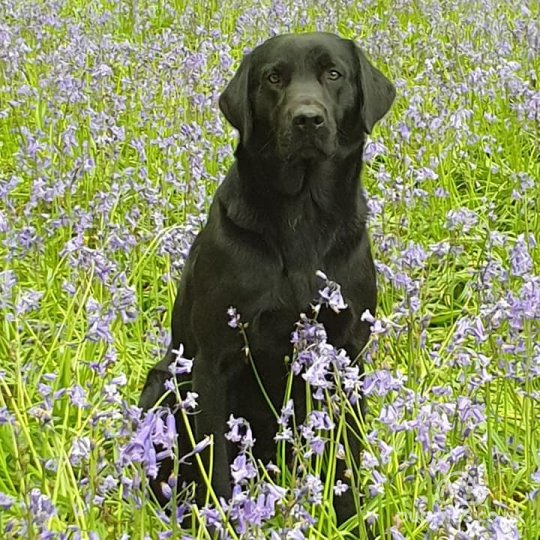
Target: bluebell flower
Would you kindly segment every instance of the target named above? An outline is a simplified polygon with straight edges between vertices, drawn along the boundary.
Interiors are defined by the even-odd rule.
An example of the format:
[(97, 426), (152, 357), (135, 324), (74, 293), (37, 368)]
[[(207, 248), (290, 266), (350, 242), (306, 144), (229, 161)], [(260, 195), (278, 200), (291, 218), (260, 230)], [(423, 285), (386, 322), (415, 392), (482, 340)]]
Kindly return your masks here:
[(341, 291), (341, 286), (335, 282), (329, 280), (325, 274), (321, 271), (317, 271), (316, 275), (320, 278), (325, 281), (325, 285), (323, 289), (319, 290), (319, 297), (318, 301), (332, 310), (337, 313), (347, 308), (347, 305), (344, 300)]
[(512, 275), (518, 277), (525, 277), (529, 275), (533, 268), (533, 260), (528, 249), (527, 243), (523, 234), (520, 234), (516, 240), (515, 245), (509, 250), (511, 273)]
[(255, 440), (248, 422), (242, 418), (236, 418), (231, 414), (227, 423), (230, 429), (225, 435), (227, 439), (238, 444), (242, 450), (245, 450), (253, 447)]
[(257, 474), (256, 468), (253, 463), (250, 457), (245, 454), (247, 453), (241, 452), (234, 460), (230, 467), (231, 471), (231, 475), (235, 484), (243, 485), (246, 480), (255, 478)]
[(13, 505), (15, 501), (13, 498), (1, 492), (0, 493), (0, 508), (4, 511), (8, 511)]
[[(159, 461), (166, 457), (173, 457), (176, 447), (176, 439), (177, 435), (174, 415), (170, 409), (166, 408), (157, 408), (147, 412), (143, 417), (137, 428), (136, 432), (129, 443), (121, 449), (120, 458), (121, 464), (125, 466), (132, 463), (139, 463), (144, 465), (147, 475), (156, 479), (159, 468)], [(160, 446), (159, 455), (156, 451), (156, 446)]]
[(168, 369), (172, 375), (179, 375), (192, 373), (191, 372), (193, 364), (193, 359), (188, 359), (183, 356), (184, 348), (182, 344), (180, 344), (178, 350), (172, 350), (174, 360), (169, 364)]
[(71, 464), (75, 466), (80, 466), (83, 462), (87, 461), (90, 455), (92, 449), (92, 445), (91, 441), (89, 437), (80, 437), (73, 440), (71, 449), (69, 455), (69, 459)]
[(229, 317), (228, 325), (232, 328), (238, 328), (240, 323), (240, 318), (241, 320), (240, 314), (238, 314), (236, 308), (232, 307), (228, 307), (227, 313)]
[(349, 486), (340, 480), (337, 480), (337, 481), (333, 488), (334, 493), (336, 496), (340, 496), (344, 493), (349, 489)]
[(520, 536), (517, 527), (515, 518), (510, 518), (501, 516), (497, 516), (492, 520), (489, 531), (492, 535), (490, 540), (519, 540)]

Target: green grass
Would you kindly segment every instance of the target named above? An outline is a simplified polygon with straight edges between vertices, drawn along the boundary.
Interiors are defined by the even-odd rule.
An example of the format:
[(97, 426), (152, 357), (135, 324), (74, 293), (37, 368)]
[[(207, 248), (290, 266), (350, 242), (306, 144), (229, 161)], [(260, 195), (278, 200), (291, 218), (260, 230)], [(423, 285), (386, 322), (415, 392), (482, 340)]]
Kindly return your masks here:
[[(373, 208), (371, 227), (375, 259), (395, 273), (402, 272), (415, 282), (413, 293), (380, 274), (378, 315), (390, 326), (386, 334), (375, 336), (367, 355), (369, 373), (384, 369), (407, 376), (402, 388), (383, 397), (369, 396), (366, 424), (366, 451), (380, 457), (381, 441), (393, 448), (389, 461), (375, 468), (387, 478), (382, 494), (366, 497), (361, 517), (376, 516), (376, 533), (389, 538), (392, 527), (408, 539), (453, 537), (428, 530), (428, 512), (451, 504), (448, 486), (473, 465), (483, 465), (489, 496), (467, 513), (489, 530), (496, 515), (515, 519), (522, 538), (537, 539), (540, 521), (535, 474), (539, 466), (540, 282), (540, 204), (539, 9), (535, 1), (522, 8), (503, 1), (382, 2), (288, 5), (283, 16), (271, 11), (269, 3), (111, 2), (17, 2), (0, 6), (0, 426), (0, 491), (15, 501), (9, 510), (0, 511), (0, 537), (39, 539), (47, 529), (76, 539), (70, 525), (101, 538), (153, 538), (170, 529), (145, 493), (141, 470), (116, 467), (121, 447), (131, 439), (130, 422), (123, 403), (136, 404), (146, 373), (162, 354), (184, 253), (232, 159), (235, 135), (217, 110), (217, 99), (247, 46), (251, 48), (277, 31), (331, 30), (360, 41), (375, 64), (397, 84), (398, 96), (391, 111), (370, 139), (387, 147), (366, 165), (362, 179)], [(435, 410), (451, 427), (431, 426), (429, 436), (444, 431), (446, 439), (437, 453), (424, 450), (412, 421), (428, 422)], [(112, 340), (89, 341), (89, 300), (97, 301)], [(483, 407), (484, 421), (461, 420), (451, 411), (464, 396)], [(34, 488), (49, 498), (57, 513), (50, 520), (27, 508)], [(521, 276), (512, 271), (513, 250), (521, 234), (532, 264)], [(448, 226), (448, 212), (466, 208), (476, 214), (476, 222), (465, 230)], [(310, 538), (337, 538), (335, 524), (316, 506), (313, 514), (322, 518)], [(431, 254), (416, 268), (404, 266), (403, 253), (412, 242)], [(459, 329), (469, 318), (483, 321), (487, 338), (459, 337)], [(75, 441), (83, 437), (92, 443), (90, 454), (75, 465), (69, 459)], [(440, 473), (432, 470), (458, 446), (467, 447), (467, 456)], [(380, 418), (389, 405), (399, 409), (402, 431), (394, 432)], [(138, 315), (124, 324), (118, 294), (131, 292), (127, 303)], [(354, 480), (367, 495), (373, 472), (365, 467)], [(20, 302), (34, 290), (42, 295), (35, 307), (24, 311)], [(86, 394), (84, 406), (74, 404), (69, 393), (79, 386)], [(127, 491), (120, 482), (138, 478), (143, 490)], [(109, 473), (119, 484), (102, 494), (103, 482)], [(423, 168), (430, 168), (436, 179), (419, 180)], [(446, 242), (450, 251), (437, 255), (432, 248)], [(299, 480), (283, 474), (283, 485), (291, 487)], [(209, 537), (201, 525), (192, 537)], [(501, 271), (486, 272), (486, 264), (499, 265)], [(408, 139), (399, 134), (405, 125), (411, 131)], [(532, 179), (524, 186), (520, 174)]]

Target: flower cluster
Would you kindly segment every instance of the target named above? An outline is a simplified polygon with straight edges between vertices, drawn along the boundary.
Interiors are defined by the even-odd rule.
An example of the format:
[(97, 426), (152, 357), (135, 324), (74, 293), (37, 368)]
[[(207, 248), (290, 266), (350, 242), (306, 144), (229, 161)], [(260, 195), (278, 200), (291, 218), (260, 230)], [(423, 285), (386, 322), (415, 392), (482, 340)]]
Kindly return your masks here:
[[(536, 1), (473, 0), (376, 2), (285, 0), (251, 3), (144, 2), (87, 2), (3, 0), (0, 15), (0, 99), (0, 537), (60, 539), (196, 538), (218, 530), (223, 538), (338, 538), (330, 512), (332, 497), (358, 495), (361, 517), (379, 537), (512, 539), (540, 529), (537, 507), (540, 481), (536, 434), (540, 396), (540, 303), (537, 142), (540, 111), (538, 84), (539, 33)], [(322, 273), (315, 313), (302, 315), (294, 332), (291, 370), (311, 398), (305, 417), (298, 417), (290, 395), (286, 395), (278, 425), (276, 465), (254, 461), (248, 425), (232, 418), (231, 435), (240, 448), (232, 467), (233, 498), (217, 507), (194, 508), (193, 489), (173, 473), (161, 488), (170, 501), (164, 513), (148, 496), (147, 485), (165, 460), (196, 466), (197, 456), (212, 440), (204, 437), (188, 455), (177, 456), (177, 422), (197, 412), (197, 396), (181, 385), (192, 364), (177, 350), (167, 390), (174, 409), (158, 408), (142, 416), (134, 405), (148, 370), (168, 349), (170, 300), (196, 234), (204, 223), (209, 202), (233, 158), (235, 135), (218, 110), (218, 96), (233, 74), (241, 56), (270, 35), (309, 28), (337, 32), (360, 43), (374, 63), (394, 81), (398, 95), (392, 111), (366, 141), (363, 178), (370, 217), (369, 229), (378, 275), (378, 312), (362, 314), (373, 333), (364, 354), (364, 376), (344, 352), (333, 348), (316, 311), (348, 309), (339, 285)], [(351, 428), (362, 438), (361, 470), (347, 469), (343, 478), (332, 477), (334, 461), (351, 462), (339, 434)], [(230, 326), (241, 331), (246, 323), (231, 309)], [(365, 398), (365, 419), (355, 412), (361, 397)]]

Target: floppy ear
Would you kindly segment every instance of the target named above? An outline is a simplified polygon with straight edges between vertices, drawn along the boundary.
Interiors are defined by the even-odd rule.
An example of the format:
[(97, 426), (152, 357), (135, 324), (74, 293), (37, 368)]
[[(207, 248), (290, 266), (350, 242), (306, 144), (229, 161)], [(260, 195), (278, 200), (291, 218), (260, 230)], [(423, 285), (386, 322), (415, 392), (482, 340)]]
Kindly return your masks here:
[(361, 111), (362, 119), (366, 133), (370, 134), (375, 124), (387, 113), (391, 106), (396, 94), (394, 85), (376, 68), (371, 64), (359, 47), (355, 45), (360, 70), (359, 77), (360, 85), (363, 97), (363, 102)]
[(252, 127), (251, 109), (248, 92), (249, 80), (249, 75), (251, 60), (251, 55), (247, 54), (244, 58), (234, 76), (221, 95), (219, 99), (219, 106), (222, 112), (230, 124), (239, 131), (241, 141), (245, 142), (249, 137)]

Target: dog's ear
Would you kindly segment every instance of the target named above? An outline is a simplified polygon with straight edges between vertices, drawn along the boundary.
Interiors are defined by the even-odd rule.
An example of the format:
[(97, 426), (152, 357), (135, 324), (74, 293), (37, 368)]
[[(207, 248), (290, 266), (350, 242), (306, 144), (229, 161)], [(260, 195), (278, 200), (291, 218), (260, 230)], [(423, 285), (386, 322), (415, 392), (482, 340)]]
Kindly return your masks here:
[(355, 49), (359, 66), (359, 84), (362, 95), (362, 103), (361, 114), (364, 127), (366, 133), (370, 134), (374, 126), (389, 110), (394, 100), (396, 93), (394, 85), (375, 67), (370, 62), (359, 47), (355, 43)]
[(251, 54), (247, 54), (243, 59), (236, 73), (219, 98), (219, 106), (222, 112), (230, 124), (239, 131), (241, 141), (245, 143), (249, 137), (252, 127), (252, 118), (251, 107), (249, 97), (249, 75), (251, 60)]

